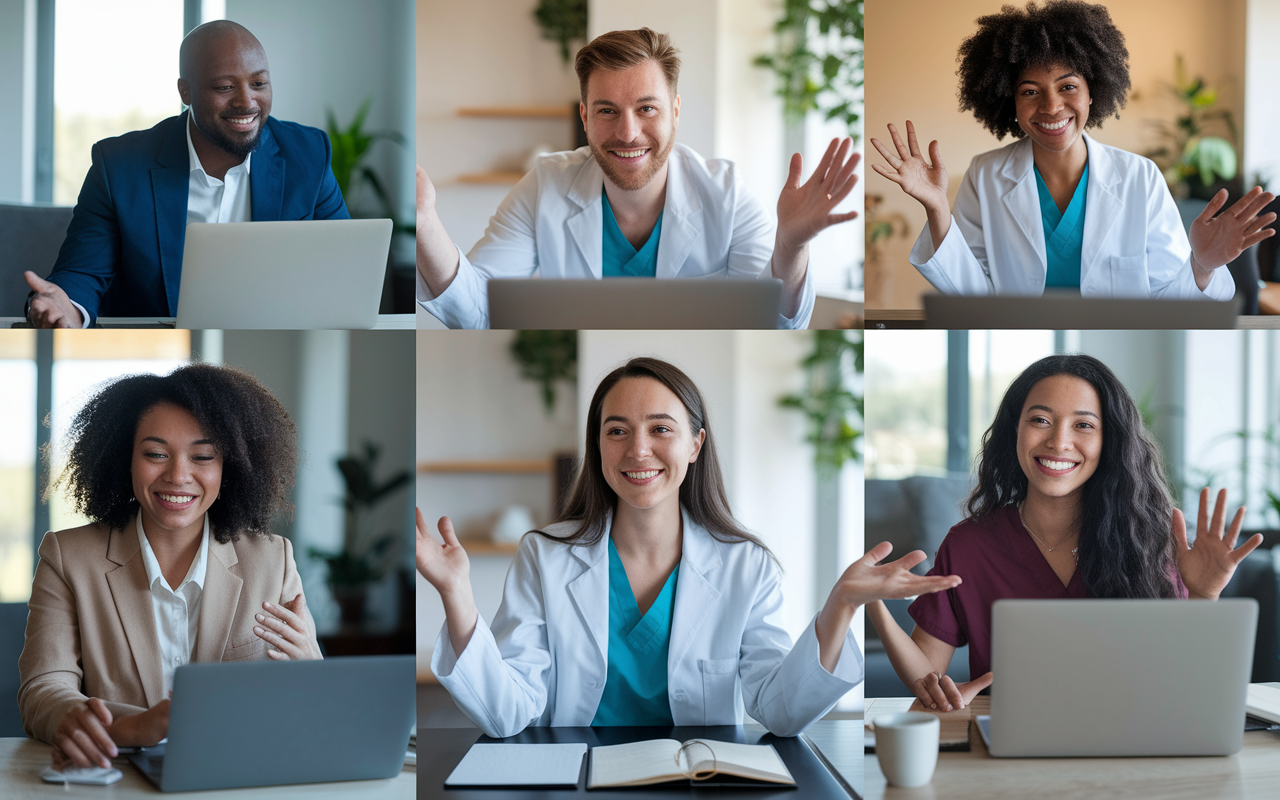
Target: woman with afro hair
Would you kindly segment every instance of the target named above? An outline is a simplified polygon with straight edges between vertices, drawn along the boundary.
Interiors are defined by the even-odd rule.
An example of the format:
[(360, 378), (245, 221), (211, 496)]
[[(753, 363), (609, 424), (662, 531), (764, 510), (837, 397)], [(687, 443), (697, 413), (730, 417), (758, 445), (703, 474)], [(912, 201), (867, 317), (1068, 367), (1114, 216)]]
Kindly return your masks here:
[(118, 747), (154, 745), (167, 735), (169, 697), (176, 667), (189, 662), (322, 658), (288, 540), (267, 533), (276, 511), (287, 508), (296, 465), (296, 429), (284, 408), (255, 378), (231, 368), (198, 364), (183, 367), (166, 376), (137, 375), (120, 378), (100, 389), (76, 415), (70, 427), (66, 470), (59, 480), (90, 525), (45, 534), (30, 598), (18, 701), (26, 732), (54, 746), (54, 766), (109, 767)]
[(1123, 109), (1130, 84), (1126, 43), (1105, 7), (1075, 0), (1053, 0), (1021, 9), (1006, 4), (1000, 12), (977, 19), (978, 30), (960, 45), (959, 104), (999, 139), (1012, 135), (1014, 143), (974, 158), (959, 189), (954, 210), (949, 207), (947, 174), (937, 141), (930, 142), (927, 162), (909, 120), (905, 144), (894, 125), (889, 125), (893, 146), (870, 140), (888, 164), (872, 167), (924, 206), (929, 221), (910, 254), (910, 262), (940, 291), (951, 294), (1041, 295), (1047, 288), (1075, 291), (1085, 296), (1154, 297), (1232, 299), (1236, 286), (1224, 266), (1250, 246), (1274, 234), (1275, 213), (1258, 214), (1275, 197), (1256, 187), (1218, 217), (1229, 195), (1221, 190), (1191, 227), (1189, 240), (1161, 172), (1151, 160), (1101, 143), (1086, 134)]

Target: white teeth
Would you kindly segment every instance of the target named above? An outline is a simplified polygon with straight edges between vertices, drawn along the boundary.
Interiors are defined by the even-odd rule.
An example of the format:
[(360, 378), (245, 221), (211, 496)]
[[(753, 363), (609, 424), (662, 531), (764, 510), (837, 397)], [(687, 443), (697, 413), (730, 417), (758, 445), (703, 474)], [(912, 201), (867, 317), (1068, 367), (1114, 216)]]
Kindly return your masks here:
[(1044, 129), (1054, 131), (1059, 130), (1066, 126), (1070, 120), (1068, 118), (1056, 123), (1036, 123)]
[(653, 477), (659, 474), (662, 470), (646, 470), (648, 471), (636, 472), (624, 472), (624, 475), (635, 480), (645, 480)]
[(194, 500), (195, 496), (181, 496), (175, 495), (157, 494), (161, 499), (167, 502), (177, 504), (186, 504)]
[(248, 117), (238, 118), (228, 118), (228, 120), (234, 124), (249, 124), (257, 117), (253, 116)]
[(1043, 458), (1037, 458), (1037, 461), (1049, 469), (1054, 470), (1066, 470), (1076, 466), (1076, 462), (1051, 460)]
[(618, 150), (612, 151), (618, 156), (626, 158), (635, 158), (640, 156), (647, 152), (647, 149), (640, 149), (638, 150), (632, 150), (626, 151)]

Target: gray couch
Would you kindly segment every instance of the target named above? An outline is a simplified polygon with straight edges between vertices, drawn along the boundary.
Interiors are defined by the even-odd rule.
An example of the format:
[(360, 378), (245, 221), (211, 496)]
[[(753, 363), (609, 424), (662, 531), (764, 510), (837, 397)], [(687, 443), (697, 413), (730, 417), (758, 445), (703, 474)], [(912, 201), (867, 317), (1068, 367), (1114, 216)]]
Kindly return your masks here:
[(22, 271), (30, 269), (43, 278), (49, 274), (55, 262), (72, 217), (72, 208), (44, 205), (22, 205), (0, 204), (0, 271), (0, 316), (7, 317), (22, 316), (29, 288), (22, 277)]

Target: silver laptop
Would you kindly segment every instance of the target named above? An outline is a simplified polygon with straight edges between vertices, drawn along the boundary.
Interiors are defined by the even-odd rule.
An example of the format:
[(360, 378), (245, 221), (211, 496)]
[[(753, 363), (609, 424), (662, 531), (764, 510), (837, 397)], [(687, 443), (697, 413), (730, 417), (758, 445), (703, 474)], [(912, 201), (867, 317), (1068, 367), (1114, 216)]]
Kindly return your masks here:
[(491, 329), (631, 329), (636, 330), (683, 329), (776, 329), (783, 283), (775, 278), (735, 279), (709, 277), (677, 279), (634, 278), (578, 279), (494, 279), (487, 281)]
[(329, 658), (322, 661), (211, 663), (182, 665), (175, 672), (167, 742), (127, 756), (163, 792), (386, 778), (396, 777), (402, 770), (415, 717), (415, 655)]
[(1233, 754), (1242, 748), (1246, 692), (1252, 664), (1258, 605), (1254, 599), (1240, 598), (1216, 601), (1160, 600), (998, 600), (993, 607), (991, 712), (988, 749), (992, 756), (1201, 756)]
[(1068, 330), (1109, 329), (1176, 330), (1234, 328), (1239, 309), (1236, 301), (1221, 302), (1195, 299), (1085, 298), (1076, 293), (1047, 292), (1042, 296), (966, 296), (935, 294), (924, 294), (926, 325), (931, 328), (955, 330), (968, 329), (1047, 329)]
[(320, 220), (232, 223), (191, 223), (187, 225), (176, 324), (181, 329), (365, 329), (374, 327), (382, 293), (393, 224), (388, 218), (357, 220)]

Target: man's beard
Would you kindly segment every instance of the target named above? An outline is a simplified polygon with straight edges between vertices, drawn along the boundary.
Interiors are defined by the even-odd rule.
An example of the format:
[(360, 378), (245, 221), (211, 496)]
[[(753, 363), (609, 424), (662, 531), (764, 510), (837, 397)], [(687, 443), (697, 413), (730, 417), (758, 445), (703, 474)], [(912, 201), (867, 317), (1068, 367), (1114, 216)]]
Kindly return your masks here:
[(636, 147), (621, 146), (622, 143), (610, 142), (603, 148), (599, 148), (594, 144), (589, 144), (592, 154), (607, 178), (615, 185), (624, 190), (633, 191), (644, 188), (665, 165), (674, 144), (674, 132), (666, 138), (660, 152), (650, 145), (649, 160), (645, 169), (637, 174), (624, 171), (618, 164), (612, 162), (608, 150), (617, 150), (640, 149)]
[(260, 141), (265, 119), (260, 117), (258, 126), (250, 139), (244, 140), (238, 140), (228, 137), (215, 125), (202, 126), (197, 119), (197, 127), (200, 131), (211, 143), (230, 154), (242, 160), (255, 150)]

